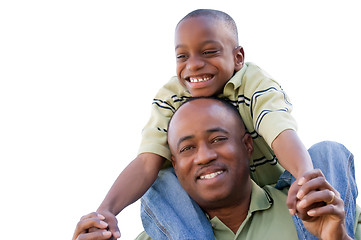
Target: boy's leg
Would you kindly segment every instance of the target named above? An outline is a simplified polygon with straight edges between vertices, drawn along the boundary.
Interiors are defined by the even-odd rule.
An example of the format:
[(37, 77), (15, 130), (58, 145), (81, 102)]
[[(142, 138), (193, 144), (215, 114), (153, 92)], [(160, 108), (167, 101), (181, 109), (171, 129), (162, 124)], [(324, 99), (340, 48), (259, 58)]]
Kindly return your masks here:
[[(356, 205), (356, 198), (358, 194), (355, 178), (354, 161), (352, 153), (349, 151), (341, 144), (334, 142), (325, 141), (314, 145), (308, 150), (311, 157), (314, 167), (321, 169), (327, 180), (340, 194), (345, 206), (345, 211), (346, 219), (345, 217), (347, 232), (350, 237), (354, 237), (354, 229)], [(305, 229), (301, 220), (295, 215), (293, 218), (297, 231), (299, 239), (317, 239)], [(287, 171), (280, 177), (280, 181), (276, 184), (280, 187), (284, 186), (285, 181), (291, 183), (296, 179)]]
[(211, 225), (203, 211), (200, 208), (188, 195), (179, 183), (172, 167), (160, 172), (156, 181), (141, 199), (141, 216), (144, 228), (146, 232), (151, 238), (159, 240), (174, 239), (191, 240), (209, 240), (214, 239), (213, 231)]

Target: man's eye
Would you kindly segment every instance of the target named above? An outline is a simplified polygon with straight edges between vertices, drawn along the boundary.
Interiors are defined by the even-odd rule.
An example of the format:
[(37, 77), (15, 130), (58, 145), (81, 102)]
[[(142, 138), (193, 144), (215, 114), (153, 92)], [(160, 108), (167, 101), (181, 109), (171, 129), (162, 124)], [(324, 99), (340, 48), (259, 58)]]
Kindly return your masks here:
[(194, 147), (190, 146), (186, 146), (180, 149), (180, 153), (182, 153), (186, 151), (190, 150)]
[(227, 140), (229, 138), (225, 137), (215, 137), (217, 138), (213, 138), (211, 142), (214, 143), (216, 143)]

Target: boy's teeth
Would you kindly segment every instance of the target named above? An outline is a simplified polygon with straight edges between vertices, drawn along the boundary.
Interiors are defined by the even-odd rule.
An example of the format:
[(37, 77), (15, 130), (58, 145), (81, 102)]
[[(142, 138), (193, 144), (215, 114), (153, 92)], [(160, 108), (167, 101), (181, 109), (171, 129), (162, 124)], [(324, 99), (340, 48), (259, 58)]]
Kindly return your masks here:
[(198, 78), (194, 77), (190, 77), (189, 81), (190, 79), (190, 83), (191, 81), (193, 83), (206, 81), (210, 80), (210, 77)]
[(222, 171), (218, 171), (216, 172), (200, 176), (200, 179), (209, 179), (213, 178), (222, 173), (224, 172)]

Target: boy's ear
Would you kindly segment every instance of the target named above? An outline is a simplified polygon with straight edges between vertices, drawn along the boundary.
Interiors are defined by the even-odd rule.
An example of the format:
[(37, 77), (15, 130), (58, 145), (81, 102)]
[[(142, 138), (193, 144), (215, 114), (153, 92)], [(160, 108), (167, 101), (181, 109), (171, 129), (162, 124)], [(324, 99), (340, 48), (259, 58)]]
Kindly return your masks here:
[(238, 47), (234, 49), (235, 66), (235, 71), (239, 71), (243, 66), (244, 62), (244, 52), (243, 47), (239, 46)]

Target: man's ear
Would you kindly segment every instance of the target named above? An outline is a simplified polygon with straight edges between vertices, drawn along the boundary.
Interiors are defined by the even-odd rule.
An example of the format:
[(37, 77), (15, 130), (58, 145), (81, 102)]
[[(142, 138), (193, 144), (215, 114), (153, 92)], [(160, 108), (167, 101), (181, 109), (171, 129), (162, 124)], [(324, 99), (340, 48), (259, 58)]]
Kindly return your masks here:
[(171, 158), (171, 162), (174, 169), (176, 170), (176, 163), (175, 158), (172, 154)]
[(249, 157), (251, 157), (253, 153), (253, 140), (251, 134), (247, 133), (246, 133), (243, 138), (242, 140), (245, 145), (247, 152)]
[(235, 71), (239, 71), (243, 66), (244, 62), (244, 52), (243, 47), (239, 46), (238, 47), (234, 49), (235, 66)]

